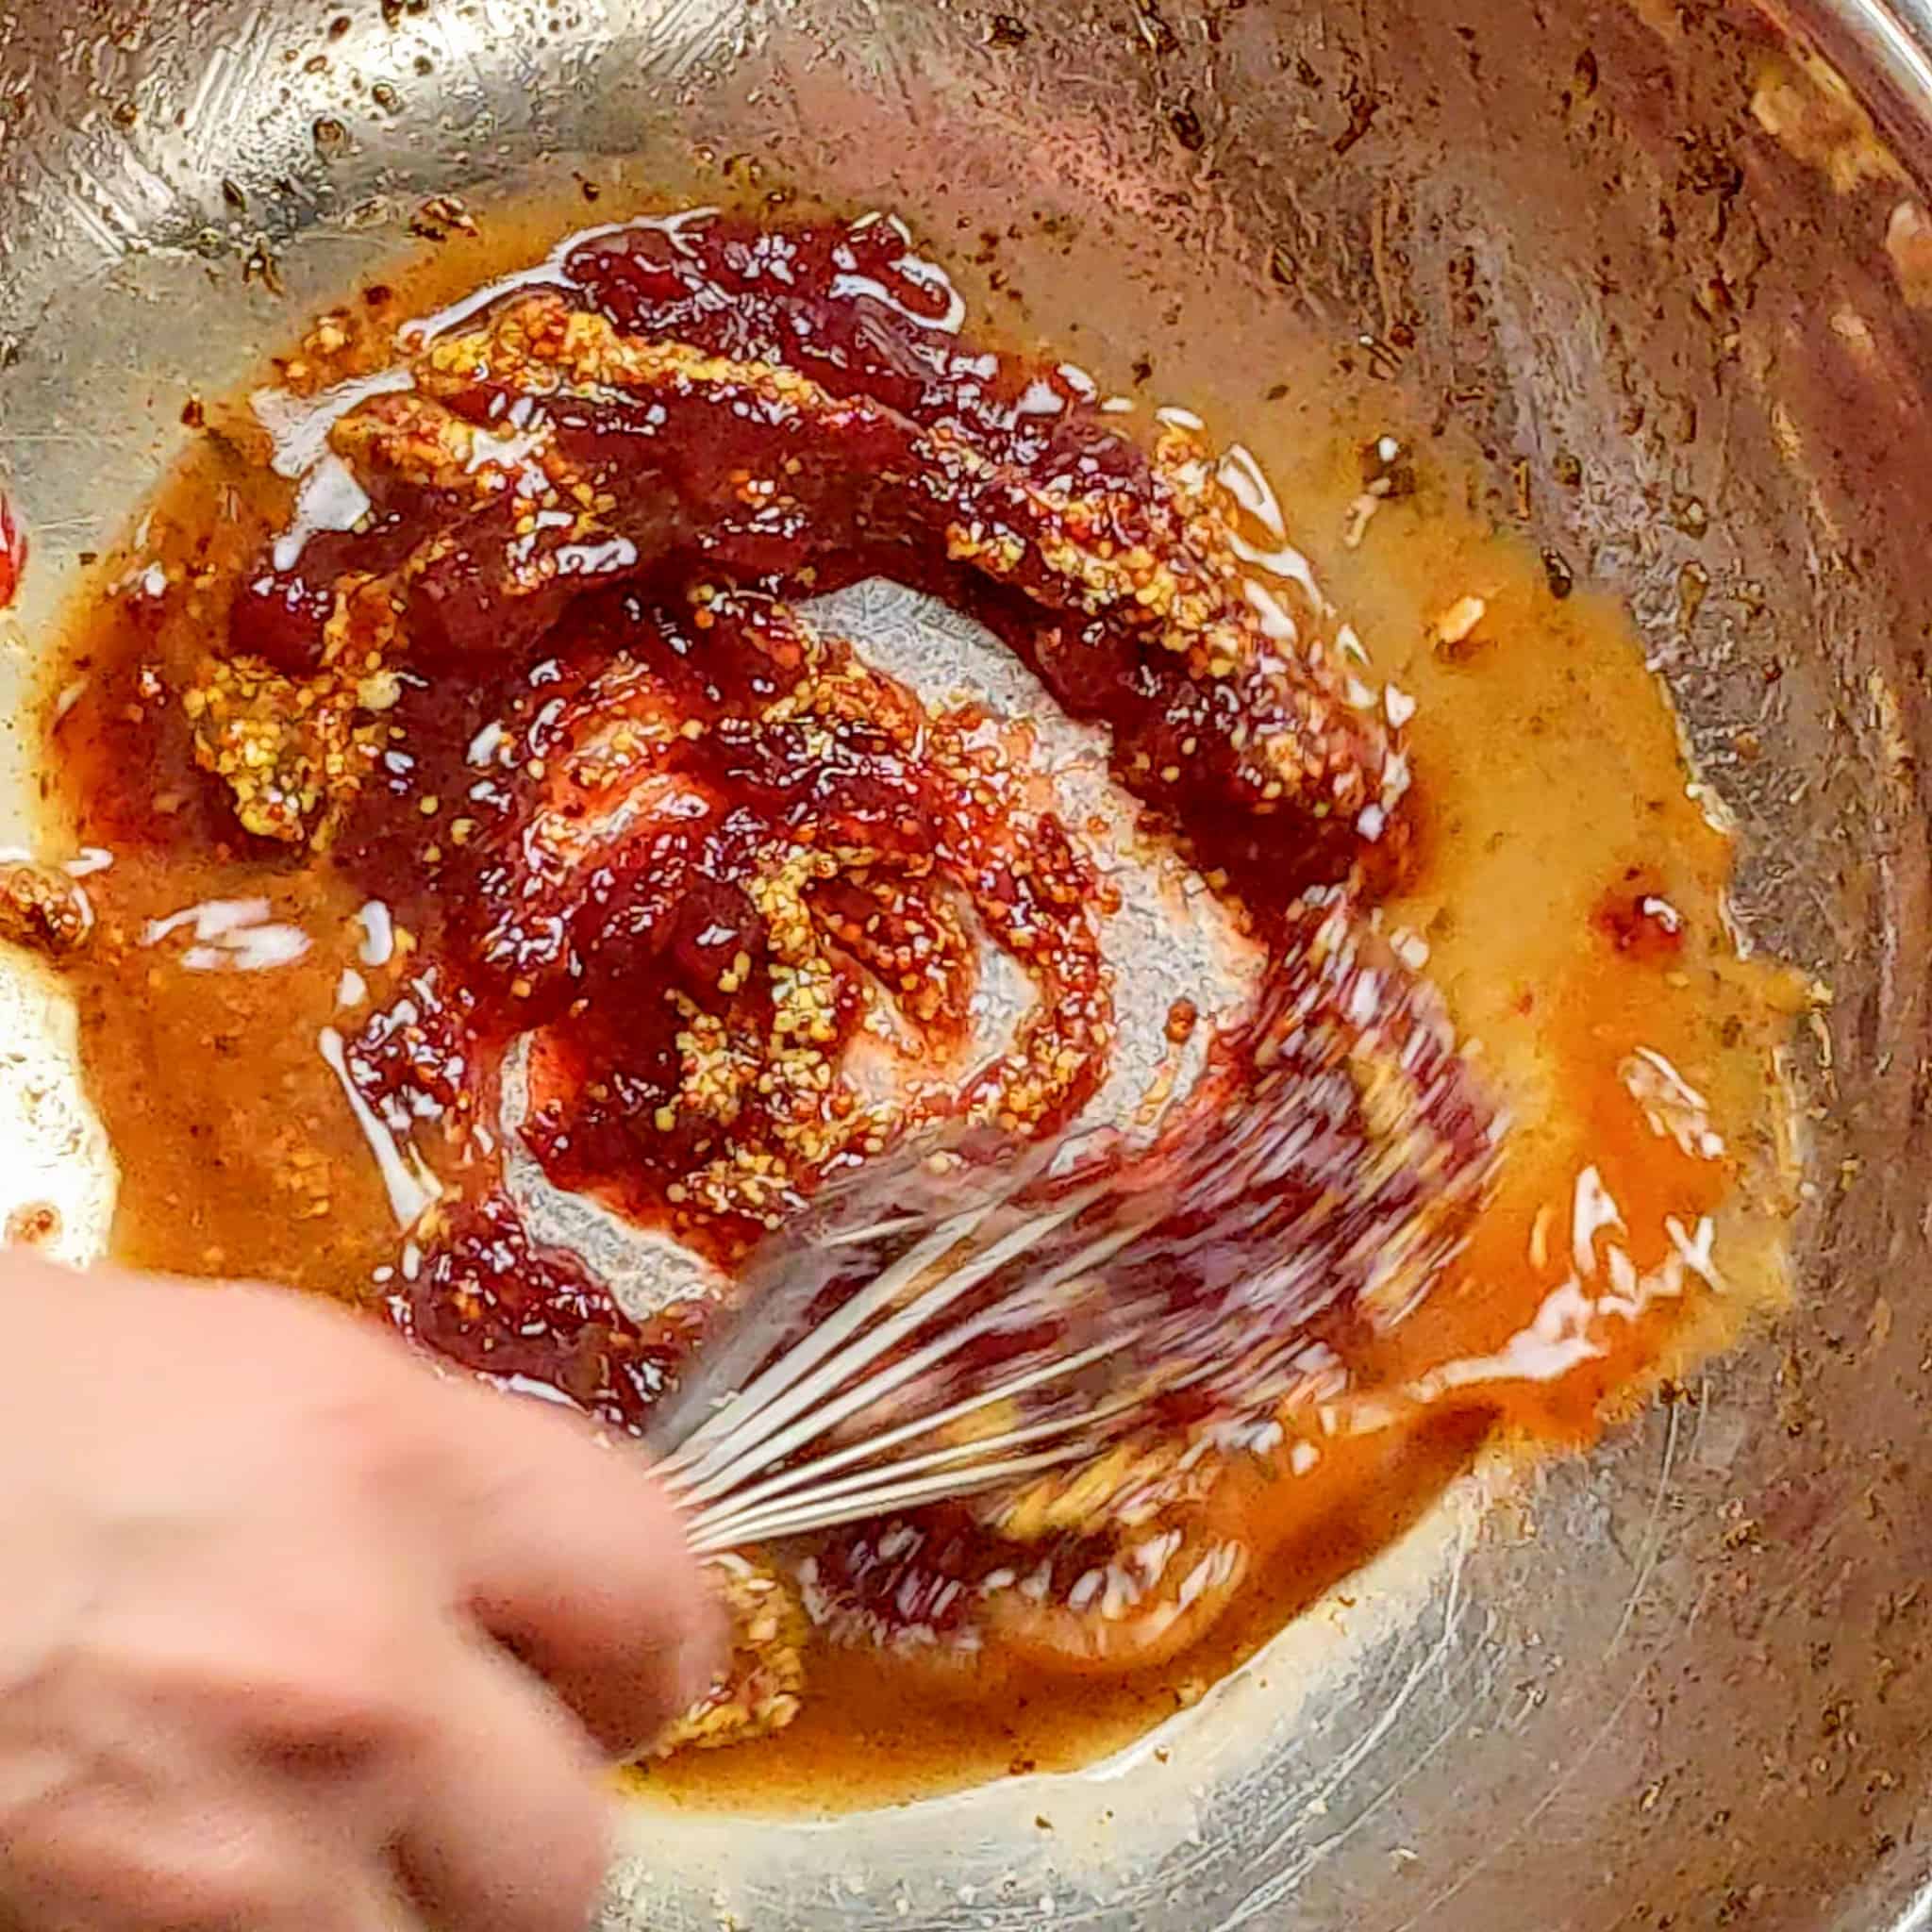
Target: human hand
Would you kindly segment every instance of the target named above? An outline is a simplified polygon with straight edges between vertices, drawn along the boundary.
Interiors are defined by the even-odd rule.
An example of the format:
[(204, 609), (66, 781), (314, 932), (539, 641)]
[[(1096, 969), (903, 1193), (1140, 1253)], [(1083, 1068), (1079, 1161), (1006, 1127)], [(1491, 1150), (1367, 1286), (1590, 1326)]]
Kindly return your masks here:
[(717, 1635), (713, 1611), (668, 1503), (638, 1459), (595, 1444), (573, 1418), (434, 1374), (391, 1340), (341, 1312), (261, 1289), (166, 1282), (103, 1271), (82, 1276), (0, 1253), (0, 1925), (20, 1932), (368, 1932), (424, 1923), (473, 1932), (576, 1932), (590, 1914), (605, 1867), (607, 1806), (593, 1776), (601, 1759), (635, 1748), (705, 1690)]

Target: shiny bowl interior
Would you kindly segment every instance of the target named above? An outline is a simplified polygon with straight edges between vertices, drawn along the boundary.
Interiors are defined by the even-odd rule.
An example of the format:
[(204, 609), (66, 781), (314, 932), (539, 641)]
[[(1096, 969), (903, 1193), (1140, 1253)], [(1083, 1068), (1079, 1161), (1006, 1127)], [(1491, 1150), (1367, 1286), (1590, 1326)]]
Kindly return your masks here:
[[(1626, 599), (1682, 713), (1697, 770), (1741, 834), (1738, 929), (1811, 974), (1828, 999), (1791, 1047), (1809, 1141), (1794, 1306), (1579, 1461), (1466, 1480), (1419, 1529), (1160, 1735), (1088, 1774), (1016, 1779), (925, 1805), (808, 1824), (632, 1814), (608, 1913), (622, 1926), (1324, 1927), (1907, 1927), (1932, 1920), (1920, 1823), (1932, 1818), (1932, 1491), (1919, 1463), (1932, 1330), (1928, 1265), (1927, 779), (1932, 500), (1932, 15), (1871, 0), (1631, 0), (1564, 8), (1527, 0), (1008, 0), (995, 7), (886, 0), (23, 0), (0, 16), (0, 479), (26, 514), (37, 559), (24, 605), (0, 622), (0, 843), (25, 816), (34, 744), (18, 712), (75, 560), (114, 535), (176, 446), (183, 391), (218, 388), (360, 269), (393, 250), (426, 194), (486, 196), (620, 166), (675, 200), (808, 193), (908, 210), (939, 249), (1010, 233), (1023, 316), (1072, 325), (1099, 358), (1154, 347), (1183, 394), (1263, 364), (1285, 331), (1331, 344), (1335, 381), (1398, 384), (1469, 448), (1499, 516), (1525, 491), (1535, 541)], [(0, 1206), (54, 1195), (76, 1250), (101, 1239), (112, 1169), (75, 1087), (58, 998), (16, 971), (0, 983)]]

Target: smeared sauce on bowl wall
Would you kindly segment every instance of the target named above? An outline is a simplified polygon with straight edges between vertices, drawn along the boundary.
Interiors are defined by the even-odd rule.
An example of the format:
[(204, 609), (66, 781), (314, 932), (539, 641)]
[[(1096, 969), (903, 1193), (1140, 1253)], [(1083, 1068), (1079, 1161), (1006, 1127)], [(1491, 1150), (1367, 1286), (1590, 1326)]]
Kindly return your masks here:
[[(874, 248), (835, 298), (891, 359), (894, 330), (947, 324), (1004, 396), (1124, 441), (1111, 475), (1133, 497), (1158, 438), (1212, 490), (1299, 642), (1318, 640), (1372, 781), (1360, 799), (1401, 827), (1329, 856), (1326, 824), (1265, 815), (1228, 837), (1190, 805), (1241, 770), (1207, 775), (1197, 718), (1136, 772), (981, 692), (868, 660), (866, 636), (809, 662), (817, 712), (800, 695), (783, 605), (732, 595), (753, 562), (683, 575), (646, 647), (625, 529), (567, 530), (571, 572), (611, 585), (551, 604), (517, 641), (473, 635), (375, 656), (345, 682), (368, 763), (336, 812), (327, 783), (282, 789), (256, 812), (222, 750), (249, 742), (261, 680), (219, 714), (210, 664), (267, 663), (292, 686), (318, 676), (327, 619), (369, 534), (371, 470), (325, 459), (332, 425), (354, 419), (400, 443), (395, 370), (488, 335), (546, 286), (526, 275), (488, 306), (470, 298), (546, 256), (567, 223), (553, 208), (474, 224), (446, 206), (438, 253), (354, 291), (239, 398), (183, 400), (192, 444), (131, 536), (82, 590), (47, 697), (49, 871), (17, 867), (10, 934), (57, 954), (79, 1003), (89, 1083), (122, 1165), (115, 1254), (147, 1268), (266, 1278), (369, 1307), (455, 1359), (637, 1427), (703, 1331), (738, 1259), (820, 1174), (985, 1093), (993, 955), (1025, 963), (1008, 1020), (1064, 1019), (1016, 1046), (986, 1115), (1015, 1133), (1061, 1127), (1099, 1104), (1130, 1037), (1152, 1042), (1136, 1101), (1095, 1124), (1156, 1137), (1217, 1037), (1230, 1037), (1296, 893), (1345, 890), (1395, 982), (1433, 990), (1499, 1128), (1480, 1208), (1410, 1314), (1378, 1340), (1373, 1386), (1403, 1392), (1400, 1413), (1226, 1472), (1213, 1511), (1243, 1559), (1213, 1607), (1140, 1652), (1011, 1659), (953, 1643), (929, 1612), (959, 1578), (882, 1537), (772, 1557), (789, 1608), (718, 1700), (724, 1749), (680, 1751), (638, 1774), (669, 1800), (734, 1807), (866, 1804), (1095, 1757), (1187, 1705), (1414, 1519), (1491, 1439), (1577, 1446), (1778, 1296), (1790, 1160), (1775, 1058), (1803, 993), (1780, 968), (1740, 958), (1724, 913), (1732, 856), (1624, 611), (1468, 509), (1463, 471), (1391, 386), (1345, 391), (1311, 344), (1289, 341), (1246, 410), (1158, 420), (1132, 369), (1074, 369), (1057, 340), (1001, 340), (971, 278), (880, 228), (788, 213), (785, 232)], [(873, 813), (885, 753), (918, 820), (890, 865), (844, 828), (846, 861), (774, 885), (770, 839), (746, 842), (720, 897), (719, 844), (635, 924), (670, 935), (649, 972), (579, 944), (563, 994), (546, 993), (528, 883), (485, 859), (496, 813), (525, 853), (540, 810), (579, 826), (612, 804), (610, 719), (681, 744), (733, 743), (778, 702), (817, 719), (809, 750), (759, 780), (798, 824)], [(853, 1085), (858, 1122), (800, 1104), (785, 1132), (789, 1192), (691, 1139), (695, 1094), (716, 1094), (741, 998), (776, 965), (795, 1000), (758, 1008), (763, 1041), (796, 1041), (801, 985), (827, 991), (801, 1086)], [(761, 558), (804, 605), (809, 658), (825, 593), (883, 574), (952, 604), (975, 559), (909, 544), (883, 564), (861, 530), (855, 556)], [(1153, 1006), (1111, 902), (1124, 872), (1156, 877), (1141, 908), (1228, 970)], [(1027, 640), (1057, 587), (1005, 583), (969, 613), (1078, 710), (1074, 674)], [(511, 424), (458, 391), (508, 377), (497, 361), (441, 391), (491, 443), (464, 443), (463, 476), (526, 461), (531, 416)], [(686, 822), (728, 820), (741, 765), (678, 753)], [(627, 1222), (676, 1236), (621, 1293), (598, 1274)], [(747, 344), (707, 340), (681, 383), (749, 380)], [(607, 290), (590, 303), (618, 339), (666, 341)], [(979, 843), (952, 839), (936, 886), (913, 860), (942, 828), (973, 821)], [(236, 648), (237, 590), (288, 626)], [(536, 920), (570, 924), (585, 894), (569, 869)], [(84, 894), (88, 928), (50, 941), (70, 891)], [(724, 635), (757, 675), (717, 691)], [(743, 508), (758, 517), (760, 444), (745, 441)], [(1086, 713), (1124, 732), (1140, 724), (1102, 690)], [(832, 941), (782, 936), (802, 907)], [(867, 1589), (811, 1586), (837, 1561)], [(1020, 874), (1041, 881), (1024, 920), (1013, 912)], [(738, 1070), (755, 1099), (772, 1058)], [(669, 845), (635, 877), (664, 881)]]

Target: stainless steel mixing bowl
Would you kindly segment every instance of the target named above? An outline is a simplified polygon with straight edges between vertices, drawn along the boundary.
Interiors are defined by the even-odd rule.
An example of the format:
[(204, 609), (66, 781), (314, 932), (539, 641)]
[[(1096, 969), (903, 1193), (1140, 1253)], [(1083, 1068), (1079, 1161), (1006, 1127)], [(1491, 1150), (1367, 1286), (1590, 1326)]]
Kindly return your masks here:
[[(425, 193), (566, 176), (570, 158), (629, 155), (673, 196), (794, 187), (911, 210), (941, 245), (1008, 228), (1096, 357), (1154, 350), (1175, 394), (1203, 390), (1241, 409), (1284, 330), (1332, 341), (1337, 381), (1395, 380), (1473, 441), (1500, 513), (1524, 485), (1538, 541), (1627, 598), (1683, 712), (1700, 768), (1742, 831), (1740, 929), (1815, 973), (1833, 997), (1795, 1051), (1812, 1131), (1797, 1300), (1785, 1321), (1679, 1386), (1591, 1459), (1464, 1485), (1416, 1533), (1151, 1743), (1086, 1776), (1012, 1779), (946, 1801), (813, 1825), (637, 1814), (609, 1912), (634, 1925), (1311, 1927), (1899, 1927), (1932, 1924), (1932, 1601), (1924, 1392), (1932, 1360), (1926, 810), (1932, 599), (1932, 16), (1920, 0), (15, 0), (0, 8), (0, 472), (31, 523), (39, 560), (25, 608), (0, 625), (0, 708), (25, 686), (73, 560), (119, 526), (172, 450), (183, 390), (233, 378), (308, 305), (386, 253)], [(60, 1198), (75, 1246), (99, 1239), (110, 1176), (66, 1066), (59, 1003), (16, 974), (0, 1006), (0, 1191)], [(0, 763), (24, 799), (32, 743), (17, 726)]]

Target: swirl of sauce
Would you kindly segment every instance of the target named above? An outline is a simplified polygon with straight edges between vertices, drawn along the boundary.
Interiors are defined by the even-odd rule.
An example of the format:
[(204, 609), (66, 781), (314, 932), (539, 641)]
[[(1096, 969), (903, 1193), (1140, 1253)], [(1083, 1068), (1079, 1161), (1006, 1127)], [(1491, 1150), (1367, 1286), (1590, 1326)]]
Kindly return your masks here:
[[(629, 1314), (580, 1259), (534, 1241), (501, 1182), (500, 1133), (517, 1134), (552, 1182), (732, 1267), (833, 1178), (941, 1118), (1037, 1138), (1071, 1121), (1106, 1075), (1119, 992), (1095, 921), (1104, 888), (1091, 850), (967, 710), (932, 708), (796, 608), (807, 597), (879, 575), (941, 595), (1015, 650), (1069, 716), (1107, 727), (1113, 776), (1224, 897), (1266, 954), (1259, 998), (1134, 1174), (1163, 1208), (1115, 1283), (1160, 1358), (1202, 1357), (1193, 1395), (1067, 1474), (981, 1505), (831, 1535), (791, 1559), (807, 1609), (838, 1637), (978, 1659), (991, 1647), (1069, 1668), (1130, 1668), (1189, 1642), (1241, 1586), (1253, 1551), (1231, 1496), (1294, 1457), (1294, 1416), (1372, 1386), (1376, 1338), (1424, 1300), (1479, 1202), (1496, 1129), (1427, 991), (1369, 932), (1365, 908), (1401, 870), (1407, 767), (1396, 734), (1351, 687), (1335, 614), (1275, 555), (1196, 434), (1171, 422), (1144, 447), (1097, 407), (1084, 379), (967, 340), (956, 299), (887, 221), (772, 231), (724, 219), (615, 229), (427, 329), (404, 371), (334, 421), (328, 442), (358, 494), (355, 525), (274, 545), (235, 600), (226, 639), (185, 698), (199, 762), (225, 787), (241, 827), (379, 882), (422, 847), (442, 920), (433, 957), (344, 1051), (345, 1077), (381, 1119), (468, 1122), (476, 1182), (428, 1209), (392, 1312), (425, 1343), (498, 1378), (543, 1384), (632, 1429), (676, 1381), (710, 1318), (701, 1296)], [(1032, 998), (1010, 1041), (988, 1057), (972, 1025), (982, 945), (1016, 961)], [(1079, 1345), (1060, 1309), (1040, 1308), (973, 1366)]]

